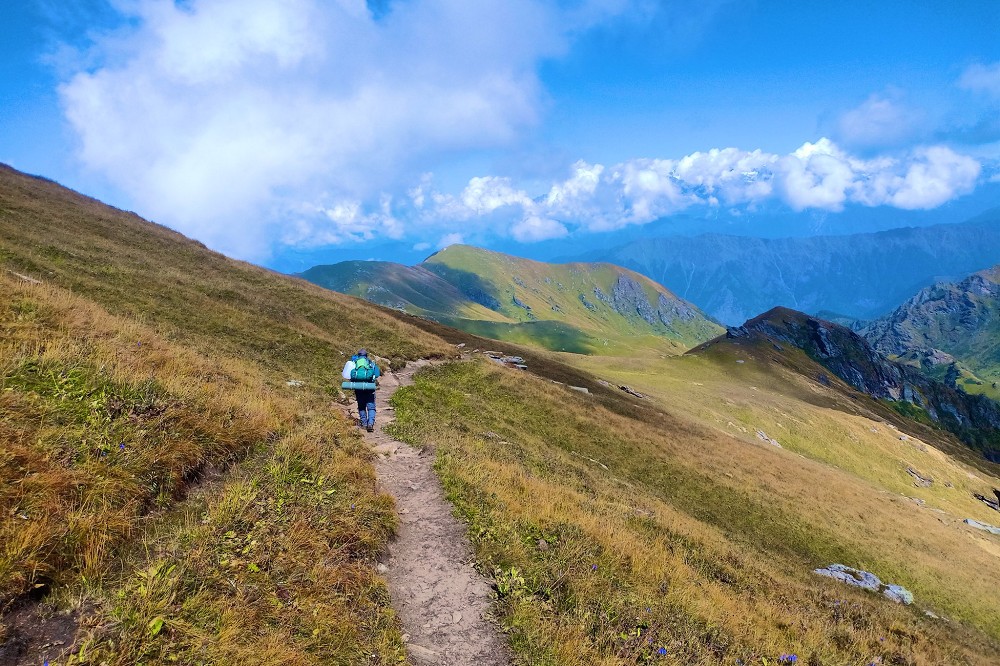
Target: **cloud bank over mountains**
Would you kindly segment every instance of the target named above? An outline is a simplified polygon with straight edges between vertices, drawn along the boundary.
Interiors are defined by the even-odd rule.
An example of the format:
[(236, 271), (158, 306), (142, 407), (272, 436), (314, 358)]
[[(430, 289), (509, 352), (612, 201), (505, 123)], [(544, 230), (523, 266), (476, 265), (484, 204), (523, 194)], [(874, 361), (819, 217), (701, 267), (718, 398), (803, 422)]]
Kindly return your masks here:
[(858, 158), (847, 153), (825, 138), (786, 155), (726, 148), (694, 153), (679, 159), (636, 159), (610, 166), (577, 161), (569, 178), (553, 184), (547, 193), (533, 197), (510, 179), (492, 176), (473, 178), (460, 194), (427, 193), (426, 185), (411, 191), (409, 200), (399, 202), (401, 211), (417, 225), (470, 228), (505, 221), (504, 230), (517, 241), (530, 242), (565, 236), (572, 230), (605, 231), (647, 222), (697, 206), (753, 208), (776, 200), (795, 210), (816, 209), (839, 212), (848, 204), (887, 206), (908, 210), (933, 208), (972, 190), (980, 179), (981, 163), (943, 146), (920, 148), (899, 157)]
[[(468, 2), (464, 0), (411, 0), (380, 5), (374, 13), (364, 0), (122, 0), (114, 4), (125, 20), (121, 28), (98, 35), (80, 61), (88, 65), (68, 78), (59, 90), (66, 116), (77, 135), (81, 162), (127, 194), (138, 211), (234, 256), (262, 260), (277, 245), (308, 247), (381, 237), (444, 241), (492, 235), (528, 242), (560, 237), (578, 229), (596, 231), (643, 223), (696, 206), (748, 207), (776, 201), (795, 209), (841, 210), (848, 204), (916, 209), (936, 207), (975, 188), (981, 177), (981, 162), (943, 145), (930, 145), (866, 157), (852, 155), (825, 138), (786, 154), (718, 147), (679, 158), (634, 158), (611, 166), (578, 160), (565, 177), (544, 185), (520, 183), (510, 176), (479, 174), (459, 191), (442, 191), (424, 165), (444, 156), (513, 145), (543, 118), (548, 99), (538, 73), (541, 64), (567, 52), (579, 36), (597, 25), (654, 11), (646, 0), (612, 0)], [(860, 146), (877, 143), (906, 113), (892, 99), (876, 96), (841, 120), (840, 131)], [(998, 65), (967, 69), (960, 85), (983, 94), (996, 94)]]

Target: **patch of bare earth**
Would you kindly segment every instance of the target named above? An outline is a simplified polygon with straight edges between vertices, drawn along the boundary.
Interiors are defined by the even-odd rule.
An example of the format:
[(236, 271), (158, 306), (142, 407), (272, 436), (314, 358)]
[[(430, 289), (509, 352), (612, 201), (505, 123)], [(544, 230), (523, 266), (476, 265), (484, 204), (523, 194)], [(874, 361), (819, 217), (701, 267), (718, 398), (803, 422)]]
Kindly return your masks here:
[(376, 395), (378, 415), (376, 431), (365, 435), (378, 455), (376, 469), (381, 487), (395, 497), (401, 525), (389, 547), (387, 559), (380, 567), (388, 582), (393, 606), (401, 620), (410, 660), (417, 665), (465, 666), (505, 666), (512, 663), (510, 651), (496, 623), (491, 616), (492, 594), (490, 584), (473, 568), (473, 554), (465, 533), (465, 526), (454, 516), (433, 468), (434, 451), (416, 449), (395, 440), (382, 430), (383, 425), (393, 419), (388, 401), (398, 387), (412, 383), (412, 375), (427, 362), (410, 363), (400, 374), (386, 374)]
[(0, 666), (14, 666), (41, 665), (49, 661), (63, 660), (74, 644), (81, 624), (82, 611), (56, 611), (43, 602), (27, 598), (3, 614), (0, 632)]

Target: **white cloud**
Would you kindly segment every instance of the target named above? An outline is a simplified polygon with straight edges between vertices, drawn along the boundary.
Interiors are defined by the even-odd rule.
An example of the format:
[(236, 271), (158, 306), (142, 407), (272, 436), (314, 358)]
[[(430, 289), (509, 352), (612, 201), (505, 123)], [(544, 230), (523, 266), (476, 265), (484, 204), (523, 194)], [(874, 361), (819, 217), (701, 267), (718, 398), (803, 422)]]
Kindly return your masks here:
[[(632, 224), (640, 224), (696, 206), (725, 207), (757, 205), (776, 200), (796, 210), (840, 211), (848, 204), (916, 209), (933, 208), (973, 190), (983, 170), (979, 162), (943, 146), (924, 147), (905, 154), (864, 159), (849, 154), (827, 138), (806, 143), (788, 155), (728, 148), (697, 152), (679, 159), (636, 159), (610, 166), (577, 161), (568, 179), (552, 184), (546, 195), (534, 198), (506, 177), (474, 177), (458, 196), (432, 192), (420, 212), (422, 224), (439, 229), (460, 223), (463, 229), (508, 236), (524, 243), (561, 237), (578, 228), (587, 231), (612, 230)], [(428, 180), (421, 187), (431, 187)]]
[(464, 236), (459, 233), (450, 233), (445, 235), (437, 242), (437, 248), (442, 249), (451, 245), (460, 244), (464, 243)]
[(511, 234), (516, 241), (523, 242), (533, 242), (568, 236), (568, 230), (563, 224), (551, 219), (530, 214), (517, 221), (511, 228)]
[(957, 154), (946, 147), (939, 146), (921, 150), (914, 161), (908, 166), (906, 172), (888, 198), (889, 205), (905, 209), (926, 209), (938, 206), (959, 195), (969, 193), (974, 187), (981, 172), (981, 165), (971, 158)]
[(901, 94), (891, 90), (888, 95), (873, 94), (864, 102), (856, 108), (848, 110), (839, 117), (836, 124), (836, 138), (845, 145), (858, 148), (874, 148), (900, 145), (904, 141), (912, 136), (921, 121), (920, 113), (907, 107), (900, 98)]
[[(238, 256), (260, 257), (289, 209), (326, 199), (367, 200), (406, 177), (421, 157), (452, 151), (505, 145), (538, 120), (541, 90), (535, 71), (540, 60), (564, 52), (572, 35), (594, 22), (625, 11), (631, 3), (624, 0), (581, 0), (570, 10), (542, 0), (509, 0), (471, 3), (458, 0), (417, 0), (395, 3), (391, 12), (375, 21), (363, 0), (131, 0), (115, 4), (130, 18), (131, 29), (97, 37), (85, 60), (99, 65), (77, 73), (59, 88), (66, 116), (79, 137), (81, 162), (127, 193), (141, 212)], [(328, 235), (357, 235), (360, 216), (334, 210)], [(412, 196), (419, 207), (423, 202), (419, 189)]]
[(973, 64), (965, 70), (959, 80), (960, 87), (971, 91), (985, 93), (992, 96), (1000, 98), (1000, 62), (989, 64)]

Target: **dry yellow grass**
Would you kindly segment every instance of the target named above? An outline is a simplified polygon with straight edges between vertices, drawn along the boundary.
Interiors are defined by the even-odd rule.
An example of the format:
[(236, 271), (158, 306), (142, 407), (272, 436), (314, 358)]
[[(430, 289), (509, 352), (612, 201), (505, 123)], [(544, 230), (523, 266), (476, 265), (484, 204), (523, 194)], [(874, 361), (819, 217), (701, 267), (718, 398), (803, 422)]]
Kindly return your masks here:
[[(795, 654), (806, 663), (837, 664), (898, 663), (927, 665), (992, 663), (999, 647), (998, 601), (987, 592), (1000, 586), (995, 556), (969, 543), (959, 526), (939, 522), (939, 514), (877, 487), (871, 480), (800, 455), (729, 434), (672, 402), (669, 411), (645, 408), (626, 415), (609, 410), (596, 395), (587, 397), (524, 375), (487, 366), (454, 366), (425, 374), (398, 399), (399, 434), (414, 441), (434, 444), (439, 450), (439, 468), (451, 495), (469, 523), (481, 563), (501, 582), (503, 616), (525, 664), (619, 664), (661, 660), (665, 663), (773, 662), (782, 654)], [(813, 568), (837, 562), (863, 567), (915, 592), (916, 610), (811, 574)], [(787, 414), (814, 421), (819, 430), (840, 424), (841, 413), (789, 398)], [(922, 616), (922, 608), (950, 617), (949, 624)], [(704, 407), (700, 395), (687, 406)]]
[[(42, 584), (56, 605), (87, 606), (90, 626), (66, 663), (227, 663), (249, 661), (274, 664), (329, 663), (394, 663), (403, 651), (385, 588), (372, 566), (395, 522), (391, 499), (376, 492), (367, 452), (322, 391), (273, 386), (257, 366), (230, 358), (213, 359), (166, 340), (146, 325), (115, 316), (68, 291), (0, 274), (0, 493), (0, 590), (6, 599)], [(205, 469), (225, 467), (240, 462), (184, 499)]]
[(86, 631), (57, 663), (345, 663), (395, 663), (403, 651), (384, 586), (374, 572), (374, 556), (383, 546), (394, 521), (389, 499), (375, 491), (369, 456), (339, 412), (339, 373), (346, 355), (363, 345), (398, 365), (409, 359), (453, 354), (450, 345), (369, 305), (219, 255), (175, 233), (40, 180), (0, 167), (0, 643), (17, 627), (3, 625), (11, 608), (30, 608), (37, 614), (77, 607)]

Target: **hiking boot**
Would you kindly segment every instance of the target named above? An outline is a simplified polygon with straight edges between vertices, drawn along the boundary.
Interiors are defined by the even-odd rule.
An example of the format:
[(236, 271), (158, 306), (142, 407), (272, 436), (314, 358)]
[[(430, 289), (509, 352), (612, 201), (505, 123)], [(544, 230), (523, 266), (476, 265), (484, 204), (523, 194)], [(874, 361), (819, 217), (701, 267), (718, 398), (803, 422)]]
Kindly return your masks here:
[(374, 430), (374, 423), (369, 423), (366, 427), (366, 428), (368, 432), (373, 432)]

